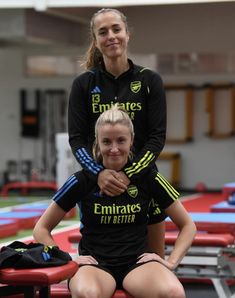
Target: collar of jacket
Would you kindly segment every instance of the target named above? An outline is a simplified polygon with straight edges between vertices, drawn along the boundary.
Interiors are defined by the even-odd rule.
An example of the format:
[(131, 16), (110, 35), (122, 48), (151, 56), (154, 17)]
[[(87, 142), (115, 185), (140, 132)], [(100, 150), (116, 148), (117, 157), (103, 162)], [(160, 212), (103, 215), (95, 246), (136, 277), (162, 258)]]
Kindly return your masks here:
[[(134, 72), (135, 71), (135, 67), (132, 61), (133, 60), (128, 59), (128, 64), (129, 62), (130, 67), (127, 71), (121, 74), (118, 78), (118, 79), (125, 76), (130, 74)], [(98, 68), (100, 72), (104, 73), (104, 74), (113, 79), (115, 79), (115, 76), (114, 76), (110, 73), (106, 71), (105, 65), (104, 62), (101, 62)]]

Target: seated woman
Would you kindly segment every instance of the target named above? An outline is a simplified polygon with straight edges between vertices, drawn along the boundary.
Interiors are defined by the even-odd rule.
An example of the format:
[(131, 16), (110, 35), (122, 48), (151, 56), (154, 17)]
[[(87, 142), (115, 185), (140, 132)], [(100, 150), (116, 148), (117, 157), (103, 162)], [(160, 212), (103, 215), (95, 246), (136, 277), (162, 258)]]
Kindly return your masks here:
[[(80, 209), (81, 230), (82, 236), (79, 247), (79, 255), (75, 260), (80, 265), (78, 270), (68, 284), (73, 298), (99, 298), (111, 298), (116, 288), (123, 288), (131, 295), (137, 298), (141, 297), (146, 298), (156, 297), (171, 298), (184, 298), (185, 294), (183, 287), (172, 271), (176, 268), (190, 247), (196, 231), (195, 225), (178, 199), (179, 194), (161, 174), (151, 168), (148, 173), (134, 184), (130, 185), (121, 196), (111, 197), (101, 193), (97, 184), (82, 171), (73, 174), (55, 195), (51, 204), (37, 223), (33, 233), (36, 241), (49, 245), (55, 245), (51, 232), (62, 219), (67, 212), (77, 204)], [(127, 113), (115, 105), (115, 106), (101, 114), (97, 121), (95, 129), (96, 139), (94, 146), (94, 155), (97, 160), (101, 161), (104, 167), (118, 172), (131, 162), (131, 151), (134, 135), (132, 123)], [(155, 253), (149, 250), (147, 240), (147, 226), (150, 218), (156, 216), (162, 208), (179, 229), (178, 238), (169, 257), (165, 260)]]

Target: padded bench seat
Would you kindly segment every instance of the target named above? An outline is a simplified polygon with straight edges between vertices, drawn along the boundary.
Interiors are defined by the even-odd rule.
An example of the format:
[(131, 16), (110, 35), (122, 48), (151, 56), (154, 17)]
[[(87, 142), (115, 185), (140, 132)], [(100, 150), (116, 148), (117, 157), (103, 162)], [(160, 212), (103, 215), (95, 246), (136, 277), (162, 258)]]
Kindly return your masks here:
[[(21, 298), (25, 297), (30, 298), (38, 297), (43, 298), (71, 298), (71, 295), (67, 287), (67, 282), (60, 283), (72, 277), (78, 269), (78, 265), (73, 261), (71, 261), (67, 264), (62, 266), (56, 267), (45, 268), (29, 269), (14, 269), (12, 268), (0, 269), (0, 283), (3, 283), (0, 286), (0, 297), (17, 298)], [(112, 298), (131, 298), (131, 296), (121, 290), (116, 290)]]
[[(228, 233), (223, 234), (221, 233), (209, 233), (197, 232), (197, 233), (193, 241), (192, 246), (218, 246), (225, 247), (229, 245), (235, 244), (235, 240), (234, 236)], [(166, 245), (174, 245), (178, 235), (178, 232), (175, 231), (171, 232), (167, 231), (165, 234), (165, 241)], [(80, 241), (82, 236), (80, 232), (78, 231), (70, 234), (69, 233), (68, 239), (70, 243), (76, 243), (76, 245)]]
[(24, 293), (25, 297), (29, 297), (31, 298), (36, 297), (36, 289), (39, 289), (39, 298), (45, 298), (50, 297), (50, 286), (53, 284), (59, 283), (70, 278), (74, 275), (78, 268), (78, 264), (73, 261), (71, 261), (66, 264), (62, 266), (44, 268), (22, 269), (5, 268), (0, 270), (0, 283), (6, 285), (1, 287), (0, 292), (0, 297), (9, 296), (15, 294)]
[(80, 242), (82, 236), (80, 232), (78, 231), (74, 232), (73, 232), (69, 234), (68, 239), (70, 243), (76, 243), (76, 244)]
[[(226, 247), (235, 243), (235, 239), (233, 235), (229, 234), (213, 234), (197, 232), (197, 233), (193, 241), (192, 246), (213, 246), (211, 247), (217, 246), (222, 247)], [(165, 237), (165, 241), (166, 245), (174, 245), (178, 235), (178, 232), (166, 232)]]

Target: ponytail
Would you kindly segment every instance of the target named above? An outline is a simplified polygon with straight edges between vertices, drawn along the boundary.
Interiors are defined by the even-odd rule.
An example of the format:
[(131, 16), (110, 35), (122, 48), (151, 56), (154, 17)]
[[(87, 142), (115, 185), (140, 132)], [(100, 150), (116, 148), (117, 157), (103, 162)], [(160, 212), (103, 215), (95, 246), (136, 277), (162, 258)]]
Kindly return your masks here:
[(85, 67), (85, 68), (89, 70), (89, 69), (96, 68), (103, 60), (102, 54), (101, 53), (95, 45), (95, 43), (94, 38), (90, 45), (87, 51), (85, 56), (85, 60), (83, 64)]

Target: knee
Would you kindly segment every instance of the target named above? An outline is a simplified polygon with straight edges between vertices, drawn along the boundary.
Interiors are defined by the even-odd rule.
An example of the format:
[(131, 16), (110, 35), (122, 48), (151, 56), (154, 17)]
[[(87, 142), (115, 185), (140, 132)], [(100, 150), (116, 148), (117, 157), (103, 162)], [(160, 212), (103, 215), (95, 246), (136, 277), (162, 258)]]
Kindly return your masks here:
[(180, 282), (176, 283), (172, 283), (174, 282), (171, 283), (166, 285), (166, 287), (161, 294), (161, 297), (164, 298), (184, 298), (186, 297), (184, 289), (181, 283)]
[(102, 296), (99, 290), (95, 287), (78, 287), (76, 288), (72, 288), (71, 291), (72, 298), (102, 298)]

